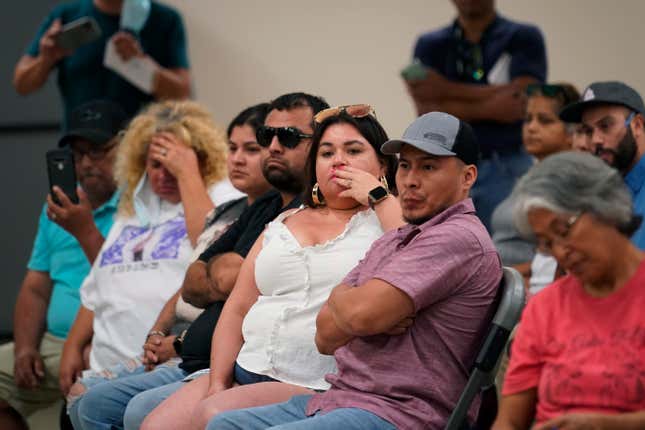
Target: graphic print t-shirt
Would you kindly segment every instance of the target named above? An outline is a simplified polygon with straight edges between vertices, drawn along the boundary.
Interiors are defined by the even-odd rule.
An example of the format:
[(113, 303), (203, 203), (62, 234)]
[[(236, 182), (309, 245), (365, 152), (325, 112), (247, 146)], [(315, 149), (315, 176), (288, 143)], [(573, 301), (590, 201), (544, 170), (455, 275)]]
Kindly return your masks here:
[(505, 380), (503, 394), (508, 395), (534, 388), (538, 390), (536, 418), (539, 422), (567, 413), (577, 411), (593, 411), (603, 413), (621, 413), (645, 409), (645, 318), (643, 312), (645, 308), (645, 261), (633, 276), (622, 288), (606, 297), (593, 297), (586, 293), (581, 283), (571, 275), (562, 278), (530, 299), (522, 317), (512, 348), (510, 365)]
[(126, 359), (140, 355), (145, 337), (166, 301), (175, 293), (182, 283), (192, 250), (187, 233), (181, 204), (164, 207), (160, 217), (153, 223), (142, 225), (137, 217), (118, 218), (105, 241), (103, 247), (81, 289), (81, 298), (83, 305), (94, 312), (94, 333), (90, 358), (91, 370), (99, 371)]

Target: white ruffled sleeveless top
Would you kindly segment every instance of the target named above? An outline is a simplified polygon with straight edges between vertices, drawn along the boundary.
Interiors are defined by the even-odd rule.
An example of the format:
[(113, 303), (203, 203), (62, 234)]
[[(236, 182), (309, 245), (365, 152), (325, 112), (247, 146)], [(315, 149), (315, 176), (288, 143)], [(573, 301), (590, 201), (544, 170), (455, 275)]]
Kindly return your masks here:
[(280, 381), (320, 390), (330, 388), (323, 376), (336, 370), (334, 357), (320, 354), (315, 346), (316, 316), (331, 292), (363, 257), (373, 242), (384, 234), (379, 221), (373, 210), (365, 210), (355, 214), (348, 222), (343, 232), (335, 238), (324, 243), (303, 248), (283, 222), (286, 217), (295, 213), (281, 215), (268, 225), (264, 233), (263, 247), (255, 261), (255, 277), (260, 296), (245, 317), (242, 329), (244, 343), (236, 362), (248, 371), (269, 376)]

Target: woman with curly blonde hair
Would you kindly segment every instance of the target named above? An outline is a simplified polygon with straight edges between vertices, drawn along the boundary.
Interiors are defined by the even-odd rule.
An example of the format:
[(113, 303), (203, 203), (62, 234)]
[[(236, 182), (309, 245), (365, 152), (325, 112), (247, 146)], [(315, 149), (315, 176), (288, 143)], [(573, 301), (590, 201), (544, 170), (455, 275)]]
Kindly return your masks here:
[(193, 244), (203, 227), (205, 216), (216, 205), (240, 196), (227, 179), (226, 166), (227, 139), (224, 133), (214, 126), (210, 113), (197, 103), (189, 101), (167, 101), (152, 105), (141, 114), (134, 118), (123, 137), (117, 156), (115, 176), (122, 191), (119, 207), (119, 215), (132, 216), (135, 212), (135, 194), (147, 179), (155, 193), (163, 200), (175, 204), (182, 201), (184, 208), (189, 238)]
[(129, 358), (141, 355), (141, 346), (162, 307), (180, 286), (194, 245), (204, 226), (206, 215), (217, 205), (242, 196), (227, 179), (226, 163), (227, 141), (224, 134), (215, 127), (209, 113), (197, 103), (167, 101), (151, 105), (132, 120), (122, 137), (118, 150), (114, 174), (122, 191), (117, 218), (81, 288), (82, 305), (65, 345), (61, 362), (61, 387), (65, 390), (83, 368), (82, 352), (91, 340), (90, 370), (69, 392), (70, 396), (81, 394), (87, 387), (87, 378)]

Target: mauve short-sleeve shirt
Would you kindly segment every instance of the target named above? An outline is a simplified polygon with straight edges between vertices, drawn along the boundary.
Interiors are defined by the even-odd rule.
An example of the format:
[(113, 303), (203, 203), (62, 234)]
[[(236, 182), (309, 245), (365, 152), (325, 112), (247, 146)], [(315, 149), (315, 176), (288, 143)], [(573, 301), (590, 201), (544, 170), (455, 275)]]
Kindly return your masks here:
[[(408, 225), (388, 233), (374, 243), (364, 259), (345, 278), (344, 283), (357, 287), (374, 278), (385, 281), (406, 293), (413, 301), (416, 315), (414, 323), (404, 334), (395, 336), (379, 335), (355, 338), (334, 352), (338, 371), (325, 377), (331, 385), (330, 391), (313, 396), (307, 407), (307, 413), (326, 412), (339, 408), (355, 407), (370, 411), (401, 429), (438, 429), (443, 428), (463, 389), (485, 328), (502, 274), (500, 260), (489, 235), (477, 217), (471, 199), (466, 199), (446, 209), (421, 225)], [(474, 418), (475, 404), (469, 417)]]

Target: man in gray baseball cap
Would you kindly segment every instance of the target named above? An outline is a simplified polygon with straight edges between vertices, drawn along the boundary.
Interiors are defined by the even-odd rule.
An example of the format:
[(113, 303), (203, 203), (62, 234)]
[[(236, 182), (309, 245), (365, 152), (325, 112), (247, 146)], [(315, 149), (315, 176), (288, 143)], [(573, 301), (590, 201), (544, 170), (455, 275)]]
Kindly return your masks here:
[(386, 154), (400, 153), (400, 160), (397, 175), (397, 185), (400, 195), (400, 199), (405, 220), (414, 224), (421, 223), (460, 201), (467, 200), (471, 206), (473, 202), (468, 198), (469, 192), (477, 177), (476, 163), (478, 158), (479, 146), (470, 125), (449, 114), (441, 112), (430, 112), (419, 117), (408, 127), (401, 138), (388, 141), (382, 146), (381, 151)]
[[(358, 430), (367, 428), (377, 430), (443, 428), (466, 382), (471, 361), (479, 345), (481, 328), (487, 324), (489, 308), (493, 302), (501, 277), (501, 264), (493, 243), (484, 226), (476, 215), (473, 203), (468, 194), (478, 174), (474, 165), (478, 152), (476, 140), (469, 125), (446, 113), (431, 112), (416, 119), (400, 139), (388, 141), (382, 146), (382, 153), (400, 153), (396, 182), (407, 224), (387, 232), (374, 243), (364, 258), (332, 292), (317, 316), (316, 345), (322, 354), (334, 355), (338, 372), (326, 376), (331, 389), (314, 395), (295, 396), (288, 402), (255, 409), (245, 409), (221, 413), (209, 422), (208, 428), (227, 429), (265, 428), (298, 422), (293, 428), (302, 428)], [(470, 422), (474, 422), (474, 413), (470, 413)]]
[[(623, 175), (626, 183), (632, 192), (635, 212), (641, 215), (645, 214), (645, 156), (645, 106), (639, 93), (624, 83), (616, 81), (591, 83), (583, 93), (581, 100), (564, 107), (559, 116), (564, 122), (580, 122), (585, 133), (588, 137), (592, 152), (603, 159), (606, 163), (618, 169)], [(645, 225), (642, 225), (632, 237), (633, 244), (645, 250)]]

